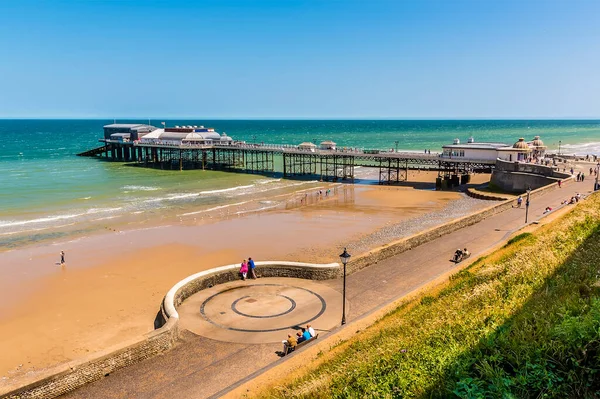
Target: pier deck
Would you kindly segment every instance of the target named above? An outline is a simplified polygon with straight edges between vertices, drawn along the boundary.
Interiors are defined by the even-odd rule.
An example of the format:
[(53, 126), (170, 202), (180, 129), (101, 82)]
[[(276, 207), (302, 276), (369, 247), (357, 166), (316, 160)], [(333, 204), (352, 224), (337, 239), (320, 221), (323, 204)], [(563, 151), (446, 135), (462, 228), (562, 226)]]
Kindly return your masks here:
[(458, 157), (443, 157), (438, 154), (430, 154), (411, 152), (402, 152), (345, 148), (332, 150), (316, 149), (306, 150), (293, 145), (257, 144), (238, 143), (227, 145), (217, 144), (195, 145), (177, 145), (158, 142), (154, 143), (126, 142), (104, 139), (104, 146), (78, 155), (83, 156), (103, 156), (110, 160), (136, 163), (141, 166), (175, 170), (192, 169), (205, 169), (228, 170), (250, 173), (268, 174), (275, 172), (276, 157), (281, 159), (283, 177), (304, 176), (314, 175), (329, 181), (353, 181), (355, 166), (379, 169), (379, 182), (385, 185), (407, 180), (408, 170), (421, 169), (438, 171), (440, 177), (467, 175), (473, 172), (489, 172), (495, 166), (495, 160)]

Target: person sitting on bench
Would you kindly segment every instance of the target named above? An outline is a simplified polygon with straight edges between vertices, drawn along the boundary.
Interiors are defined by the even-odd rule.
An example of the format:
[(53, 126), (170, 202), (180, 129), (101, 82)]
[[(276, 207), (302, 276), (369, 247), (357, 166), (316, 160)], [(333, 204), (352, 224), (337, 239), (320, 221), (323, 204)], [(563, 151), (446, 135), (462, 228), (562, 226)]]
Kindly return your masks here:
[(311, 326), (310, 324), (307, 324), (306, 328), (310, 334), (312, 336), (310, 337), (315, 337), (316, 335), (315, 331)]
[(297, 332), (296, 337), (297, 344), (299, 344), (307, 340), (301, 332)]
[(295, 348), (297, 344), (297, 340), (290, 334), (288, 334), (288, 339), (283, 341), (282, 340), (283, 346), (283, 353), (285, 354), (288, 352), (288, 348), (290, 348), (290, 351), (294, 349)]
[(302, 329), (302, 335), (305, 341), (308, 340), (310, 340), (312, 337), (310, 333), (307, 329), (303, 328)]

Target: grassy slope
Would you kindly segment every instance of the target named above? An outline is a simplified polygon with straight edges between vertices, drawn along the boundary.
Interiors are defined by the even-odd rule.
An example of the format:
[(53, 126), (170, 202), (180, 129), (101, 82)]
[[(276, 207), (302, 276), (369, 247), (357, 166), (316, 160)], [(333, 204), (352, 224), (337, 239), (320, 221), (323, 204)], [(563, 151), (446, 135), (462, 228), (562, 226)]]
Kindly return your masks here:
[(336, 348), (311, 372), (265, 393), (263, 397), (438, 397), (489, 398), (554, 397), (600, 397), (600, 293), (597, 285), (600, 266), (600, 196), (596, 195), (562, 218), (533, 234), (523, 234), (489, 257), (481, 259), (454, 277), (444, 289), (397, 309), (370, 328)]

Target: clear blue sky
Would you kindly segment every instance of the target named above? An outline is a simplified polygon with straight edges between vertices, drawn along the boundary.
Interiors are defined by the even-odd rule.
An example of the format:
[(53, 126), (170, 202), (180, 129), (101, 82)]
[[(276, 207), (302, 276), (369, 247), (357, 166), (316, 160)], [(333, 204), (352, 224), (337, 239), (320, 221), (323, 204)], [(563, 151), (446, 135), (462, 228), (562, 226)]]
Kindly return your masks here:
[(489, 0), (457, 1), (359, 0), (335, 1), (257, 0), (231, 1), (123, 0), (54, 1), (0, 0), (0, 117), (192, 117), (215, 118), (273, 117), (364, 118), (392, 117), (405, 118), (529, 118), (600, 117), (600, 0), (493, 1)]

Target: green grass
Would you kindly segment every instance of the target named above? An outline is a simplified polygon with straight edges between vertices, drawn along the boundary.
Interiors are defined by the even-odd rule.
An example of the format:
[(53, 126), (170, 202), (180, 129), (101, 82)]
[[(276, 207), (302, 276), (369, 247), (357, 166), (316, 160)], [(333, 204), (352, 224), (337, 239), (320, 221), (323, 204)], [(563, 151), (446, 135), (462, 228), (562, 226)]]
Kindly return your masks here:
[(317, 359), (315, 364), (306, 364), (298, 377), (262, 393), (262, 397), (275, 398), (578, 398), (600, 398), (600, 293), (598, 287), (598, 276), (600, 268), (600, 197), (593, 196), (570, 213), (534, 234), (525, 233), (515, 237), (502, 249), (480, 260), (454, 276), (446, 287), (403, 305), (363, 332)]

